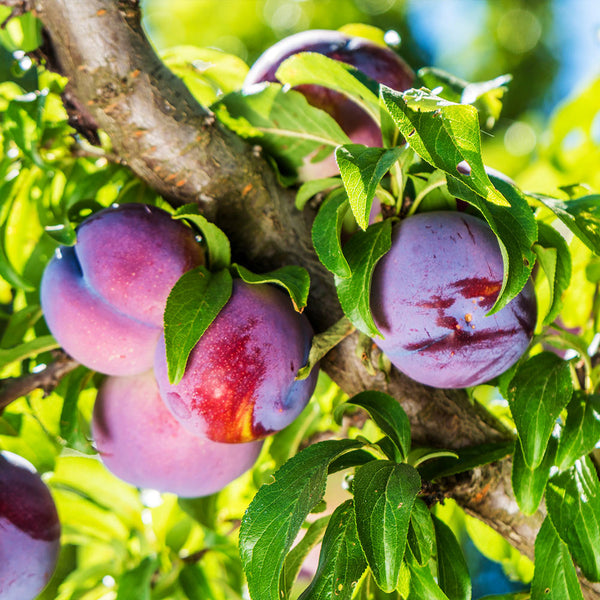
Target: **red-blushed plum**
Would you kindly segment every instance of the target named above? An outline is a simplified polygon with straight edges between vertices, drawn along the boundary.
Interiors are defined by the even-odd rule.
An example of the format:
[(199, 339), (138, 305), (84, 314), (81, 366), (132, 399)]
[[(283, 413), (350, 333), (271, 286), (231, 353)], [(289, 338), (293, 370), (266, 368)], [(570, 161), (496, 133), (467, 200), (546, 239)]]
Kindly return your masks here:
[[(301, 52), (311, 52), (318, 53), (350, 65), (361, 71), (370, 78), (399, 91), (403, 91), (411, 87), (415, 76), (412, 70), (393, 50), (379, 45), (367, 39), (332, 30), (309, 30), (292, 35), (278, 42), (263, 53), (251, 68), (244, 82), (244, 90), (250, 90), (256, 84), (264, 82), (277, 82), (275, 74), (282, 61)], [(370, 146), (381, 146), (382, 140), (379, 127), (363, 109), (340, 93), (322, 86), (310, 85), (302, 85), (294, 88), (303, 93), (310, 104), (327, 112), (334, 118), (353, 142)], [(308, 163), (302, 167), (298, 177), (303, 181), (328, 176), (338, 172), (335, 160), (332, 156), (317, 163)]]
[(118, 477), (135, 486), (173, 493), (185, 497), (205, 496), (217, 492), (253, 466), (259, 454), (262, 445), (260, 441), (234, 445), (216, 443), (189, 433), (171, 414), (160, 397), (153, 370), (141, 374), (122, 377), (106, 377), (99, 390), (93, 412), (92, 431), (95, 445), (106, 467)]
[(55, 569), (59, 553), (61, 528), (55, 504), (47, 487), (28, 462), (10, 453), (0, 453), (0, 599), (5, 600), (33, 600), (47, 584)]
[(525, 351), (532, 337), (536, 322), (537, 308), (533, 284), (529, 280), (519, 295), (497, 313), (487, 316), (500, 292), (503, 276), (503, 261), (496, 237), (483, 220), (465, 213), (439, 211), (418, 214), (400, 222), (393, 230), (391, 250), (377, 264), (373, 277), (371, 295), (371, 306), (375, 322), (385, 339), (374, 340), (398, 369), (416, 381), (435, 387), (448, 388), (461, 388), (480, 384), (500, 374), (514, 364)]
[(201, 338), (190, 354), (184, 376), (178, 384), (173, 385), (168, 382), (164, 337), (158, 344), (155, 363), (155, 371), (161, 395), (175, 417), (191, 432), (217, 442), (232, 443), (246, 442), (262, 438), (285, 427), (295, 419), (306, 405), (315, 387), (318, 371), (316, 366), (307, 379), (296, 381), (295, 377), (299, 369), (306, 363), (313, 335), (312, 329), (306, 317), (293, 309), (289, 296), (278, 288), (267, 284), (251, 285), (235, 279), (231, 298)]
[(41, 304), (48, 327), (66, 352), (89, 368), (111, 375), (126, 375), (144, 372), (152, 367), (154, 351), (162, 326), (162, 317), (167, 297), (172, 287), (183, 273), (203, 262), (203, 252), (192, 230), (161, 209), (143, 204), (126, 204), (102, 210), (88, 218), (78, 227), (76, 245), (59, 248), (45, 270), (41, 287)]

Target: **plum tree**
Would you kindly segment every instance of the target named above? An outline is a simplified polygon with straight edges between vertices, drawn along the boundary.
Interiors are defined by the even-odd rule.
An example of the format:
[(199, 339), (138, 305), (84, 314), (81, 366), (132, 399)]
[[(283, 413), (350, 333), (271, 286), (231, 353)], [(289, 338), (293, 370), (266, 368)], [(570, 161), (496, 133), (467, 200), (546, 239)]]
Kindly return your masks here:
[(48, 489), (39, 476), (27, 462), (15, 455), (6, 452), (0, 454), (0, 599), (5, 600), (30, 600), (36, 597), (48, 582), (56, 566), (60, 545), (61, 528), (55, 504)]
[(495, 235), (483, 221), (469, 214), (441, 211), (414, 215), (400, 223), (394, 228), (391, 251), (378, 263), (373, 276), (371, 299), (374, 319), (384, 338), (375, 341), (397, 368), (416, 381), (436, 387), (462, 388), (479, 384), (500, 374), (514, 364), (526, 350), (534, 331), (537, 311), (533, 286), (530, 280), (516, 298), (495, 314), (487, 316), (501, 290), (503, 275), (503, 261)]
[[(244, 88), (249, 89), (255, 84), (267, 81), (276, 82), (276, 71), (283, 61), (293, 55), (302, 52), (315, 52), (345, 63), (361, 71), (371, 79), (400, 91), (410, 88), (414, 79), (414, 73), (404, 60), (389, 48), (381, 46), (367, 39), (331, 30), (311, 30), (294, 34), (278, 42), (263, 53), (250, 69), (244, 83)], [(334, 118), (353, 142), (371, 146), (380, 146), (382, 142), (381, 132), (377, 123), (361, 108), (342, 94), (322, 86), (312, 85), (302, 85), (295, 88), (303, 93), (310, 104), (327, 112)], [(316, 163), (308, 163), (303, 166), (299, 174), (300, 180), (308, 180), (335, 174), (338, 169), (332, 156)]]
[(235, 279), (231, 298), (191, 352), (184, 376), (178, 384), (169, 384), (167, 372), (164, 339), (157, 345), (155, 371), (161, 395), (176, 418), (192, 433), (204, 436), (216, 442), (233, 443), (245, 442), (261, 438), (284, 427), (297, 417), (308, 401), (316, 383), (318, 368), (314, 369), (306, 380), (294, 380), (298, 370), (307, 360), (313, 333), (307, 318), (294, 311), (290, 301), (283, 292), (267, 284), (251, 285)]
[(259, 455), (262, 442), (232, 445), (216, 443), (189, 433), (171, 414), (161, 399), (153, 372), (148, 371), (138, 375), (119, 377), (107, 377), (99, 390), (94, 407), (92, 429), (95, 445), (106, 467), (114, 474), (125, 481), (134, 485), (188, 497), (203, 496), (217, 492), (251, 467)]
[(151, 368), (155, 348), (162, 326), (163, 313), (167, 297), (173, 285), (184, 272), (203, 262), (203, 252), (196, 240), (193, 231), (161, 209), (143, 204), (125, 204), (103, 210), (85, 220), (77, 229), (77, 243), (72, 247), (60, 247), (45, 270), (41, 286), (41, 302), (47, 324), (52, 333), (67, 352), (87, 367), (112, 375), (125, 375), (143, 372)]

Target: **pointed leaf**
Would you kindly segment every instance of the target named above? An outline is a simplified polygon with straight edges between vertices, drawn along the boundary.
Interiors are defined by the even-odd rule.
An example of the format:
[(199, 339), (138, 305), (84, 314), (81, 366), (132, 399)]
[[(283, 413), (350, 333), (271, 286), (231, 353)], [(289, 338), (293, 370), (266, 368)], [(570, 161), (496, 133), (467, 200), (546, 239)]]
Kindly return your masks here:
[(329, 600), (335, 598), (350, 600), (358, 582), (366, 568), (367, 564), (358, 538), (353, 504), (353, 500), (349, 500), (338, 506), (332, 515), (323, 539), (318, 567), (315, 575), (309, 586), (301, 595), (299, 600)]
[(561, 432), (556, 459), (556, 464), (560, 470), (565, 470), (572, 466), (577, 459), (589, 453), (593, 450), (600, 439), (600, 395), (590, 395), (575, 391), (573, 398), (567, 407), (567, 418)]
[(177, 210), (173, 216), (176, 219), (185, 219), (193, 223), (199, 228), (205, 241), (208, 250), (209, 260), (209, 264), (212, 271), (216, 271), (228, 268), (231, 261), (231, 253), (229, 240), (222, 230), (207, 220), (204, 216), (199, 213), (199, 208), (195, 205), (184, 205)]
[(370, 295), (372, 275), (378, 261), (391, 248), (391, 223), (389, 219), (369, 226), (366, 231), (360, 231), (355, 234), (344, 247), (344, 253), (350, 267), (352, 275), (346, 279), (336, 276), (335, 280), (338, 297), (344, 313), (357, 328), (371, 337), (379, 336), (380, 334), (373, 320), (370, 307)]
[(558, 535), (550, 519), (546, 517), (539, 531), (535, 543), (535, 568), (531, 588), (531, 600), (584, 600), (575, 569), (567, 547)]
[(266, 273), (256, 274), (238, 264), (233, 265), (242, 280), (247, 283), (257, 285), (267, 283), (274, 284), (284, 288), (288, 293), (296, 311), (301, 313), (306, 306), (310, 287), (310, 277), (306, 269), (302, 267), (294, 265), (287, 265), (278, 269)]
[(390, 461), (374, 461), (363, 466), (356, 470), (353, 487), (355, 502), (356, 519), (358, 534), (368, 563), (379, 586), (385, 591), (389, 592), (395, 589), (397, 585), (406, 543), (411, 512), (417, 494), (420, 490), (421, 481), (416, 469), (406, 464), (396, 464)]
[(544, 352), (531, 358), (519, 367), (509, 386), (509, 405), (519, 436), (525, 462), (530, 468), (536, 468), (542, 463), (547, 444), (560, 412), (567, 406), (573, 393), (573, 387), (569, 363), (551, 352)]
[(321, 206), (313, 223), (311, 234), (314, 248), (322, 264), (335, 275), (341, 278), (349, 278), (352, 273), (342, 249), (340, 236), (344, 218), (349, 208), (347, 196), (344, 190), (337, 190), (328, 196)]
[(169, 380), (172, 384), (179, 382), (183, 376), (190, 352), (230, 298), (232, 290), (232, 279), (229, 271), (224, 269), (213, 274), (201, 265), (185, 273), (177, 282), (168, 296), (164, 315), (164, 331)]
[(394, 443), (400, 452), (401, 456), (405, 460), (410, 451), (411, 439), (411, 430), (409, 420), (404, 410), (396, 399), (386, 393), (377, 391), (366, 391), (358, 394), (349, 399), (348, 403), (356, 405), (366, 410), (377, 425)]
[(432, 516), (424, 501), (417, 497), (414, 504), (411, 515), (407, 539), (409, 548), (419, 565), (423, 566), (427, 564), (432, 557), (435, 537), (434, 524), (432, 520)]
[(368, 227), (371, 208), (378, 186), (385, 175), (402, 154), (404, 148), (398, 147), (388, 149), (368, 147), (358, 144), (349, 144), (336, 148), (336, 159), (354, 216), (359, 226), (364, 230)]
[(555, 460), (557, 444), (555, 438), (550, 438), (547, 448), (541, 463), (538, 467), (532, 468), (527, 465), (524, 459), (521, 444), (515, 444), (515, 451), (513, 459), (512, 474), (512, 485), (516, 500), (522, 512), (527, 515), (531, 515), (536, 512), (543, 496), (546, 485), (550, 475), (550, 470), (553, 465)]
[(560, 538), (566, 543), (575, 562), (590, 581), (600, 581), (600, 485), (596, 471), (590, 460), (586, 457), (578, 460), (572, 468), (551, 478), (546, 489), (546, 504), (549, 516)]
[(307, 84), (320, 85), (337, 91), (344, 94), (360, 106), (378, 123), (380, 114), (379, 103), (377, 95), (377, 84), (368, 78), (361, 72), (349, 65), (327, 57), (323, 54), (308, 52), (304, 52), (293, 55), (285, 60), (279, 67), (276, 73), (277, 80), (292, 87)]
[(461, 548), (452, 530), (442, 521), (432, 514), (436, 538), (438, 573), (438, 580), (440, 588), (444, 591), (449, 600), (470, 600), (472, 588), (470, 574)]
[(279, 600), (279, 582), (285, 559), (307, 515), (323, 499), (329, 465), (334, 459), (349, 451), (360, 447), (360, 441), (346, 440), (330, 440), (311, 445), (284, 464), (273, 476), (274, 481), (260, 488), (248, 508), (243, 518), (240, 530), (240, 551), (251, 597), (255, 600)]

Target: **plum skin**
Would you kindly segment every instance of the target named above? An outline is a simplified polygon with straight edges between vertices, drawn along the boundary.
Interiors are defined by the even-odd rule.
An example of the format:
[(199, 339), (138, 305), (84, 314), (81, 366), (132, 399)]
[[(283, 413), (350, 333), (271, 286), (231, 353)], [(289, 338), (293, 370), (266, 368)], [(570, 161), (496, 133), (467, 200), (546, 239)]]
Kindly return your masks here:
[[(392, 50), (360, 37), (350, 36), (341, 32), (332, 30), (310, 30), (291, 35), (278, 42), (265, 51), (252, 66), (246, 77), (243, 88), (248, 91), (257, 83), (278, 81), (275, 74), (281, 63), (292, 55), (302, 52), (315, 52), (348, 64), (356, 68), (372, 79), (399, 91), (403, 91), (411, 87), (415, 76), (409, 65)], [(369, 146), (382, 146), (381, 132), (378, 125), (365, 111), (339, 92), (318, 85), (301, 85), (294, 89), (303, 93), (310, 104), (327, 112), (334, 118), (353, 142)], [(299, 178), (304, 181), (337, 174), (336, 160), (332, 156), (318, 162), (305, 164), (300, 171)]]
[(126, 375), (144, 372), (152, 366), (154, 351), (161, 330), (166, 299), (172, 287), (183, 273), (203, 262), (203, 252), (196, 240), (193, 231), (161, 209), (143, 204), (125, 204), (102, 210), (85, 220), (77, 229), (77, 243), (72, 247), (60, 247), (46, 267), (41, 283), (41, 304), (48, 327), (65, 351), (89, 368), (111, 375)]
[(5, 600), (30, 600), (36, 597), (49, 581), (57, 563), (60, 546), (61, 528), (56, 508), (50, 492), (37, 473), (31, 471), (8, 453), (0, 454), (0, 599)]
[(234, 445), (217, 443), (195, 436), (184, 429), (168, 410), (161, 398), (153, 372), (149, 371), (138, 375), (106, 378), (100, 388), (95, 402), (92, 423), (92, 432), (95, 445), (106, 468), (122, 480), (138, 487), (154, 489), (184, 497), (204, 496), (217, 492), (253, 466), (261, 450), (262, 442)]
[(294, 377), (307, 360), (313, 334), (311, 326), (305, 316), (294, 311), (289, 297), (282, 291), (268, 284), (251, 285), (235, 279), (231, 298), (201, 338), (190, 354), (184, 376), (178, 384), (169, 384), (166, 364), (164, 338), (158, 344), (155, 362), (155, 372), (161, 395), (174, 416), (192, 433), (221, 443), (239, 443), (260, 439), (286, 426), (296, 418), (308, 402), (316, 384), (318, 368), (314, 368), (307, 379), (296, 381)]
[(482, 219), (464, 213), (440, 211), (415, 215), (397, 224), (393, 230), (391, 251), (380, 260), (374, 271), (370, 298), (374, 321), (384, 337), (374, 341), (399, 370), (418, 382), (438, 388), (462, 388), (477, 385), (500, 375), (520, 358), (528, 346), (536, 325), (537, 309), (533, 285), (530, 279), (519, 295), (497, 313), (485, 316), (494, 304), (501, 288), (503, 276), (503, 262), (496, 236)]

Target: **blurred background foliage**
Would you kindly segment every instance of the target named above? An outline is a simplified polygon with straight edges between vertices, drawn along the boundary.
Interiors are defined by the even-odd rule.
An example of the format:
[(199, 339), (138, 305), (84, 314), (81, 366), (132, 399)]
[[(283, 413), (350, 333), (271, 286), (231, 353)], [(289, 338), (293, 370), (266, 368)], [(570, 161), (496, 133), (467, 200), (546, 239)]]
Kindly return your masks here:
[[(600, 191), (600, 7), (597, 0), (227, 0), (142, 0), (144, 24), (158, 52), (187, 77), (194, 94), (209, 105), (215, 98), (214, 88), (238, 88), (246, 68), (272, 43), (294, 32), (312, 28), (335, 29), (358, 21), (399, 33), (398, 52), (416, 69), (433, 64), (469, 81), (484, 81), (508, 72), (513, 75), (496, 127), (483, 135), (485, 162), (513, 177), (522, 187), (563, 197)], [(143, 592), (158, 562), (163, 577), (153, 579), (153, 598), (239, 599), (241, 575), (236, 546), (236, 526), (256, 488), (309, 437), (327, 429), (339, 430), (331, 415), (344, 398), (324, 375), (315, 398), (299, 420), (269, 441), (256, 468), (220, 494), (203, 499), (178, 502), (175, 497), (138, 491), (111, 476), (93, 455), (87, 427), (98, 381), (76, 372), (46, 399), (40, 390), (12, 404), (0, 417), (0, 449), (13, 451), (31, 460), (52, 487), (63, 522), (65, 543), (58, 571), (42, 598), (115, 600), (115, 583)], [(27, 15), (0, 30), (0, 377), (16, 376), (39, 367), (56, 345), (48, 341), (36, 294), (42, 269), (57, 245), (73, 236), (71, 224), (92, 207), (127, 201), (161, 202), (155, 194), (110, 158), (110, 146), (104, 137), (102, 149), (90, 146), (72, 131), (59, 98), (65, 82), (60, 77), (35, 68), (26, 53), (39, 44), (39, 24)], [(473, 577), (473, 597), (523, 588), (532, 576), (532, 565), (496, 534), (449, 502), (437, 509), (462, 540)], [(583, 304), (593, 298), (600, 271), (591, 272), (589, 251), (573, 249), (574, 281), (565, 300), (566, 326), (584, 328), (594, 308)], [(0, 7), (0, 22), (11, 11)]]

